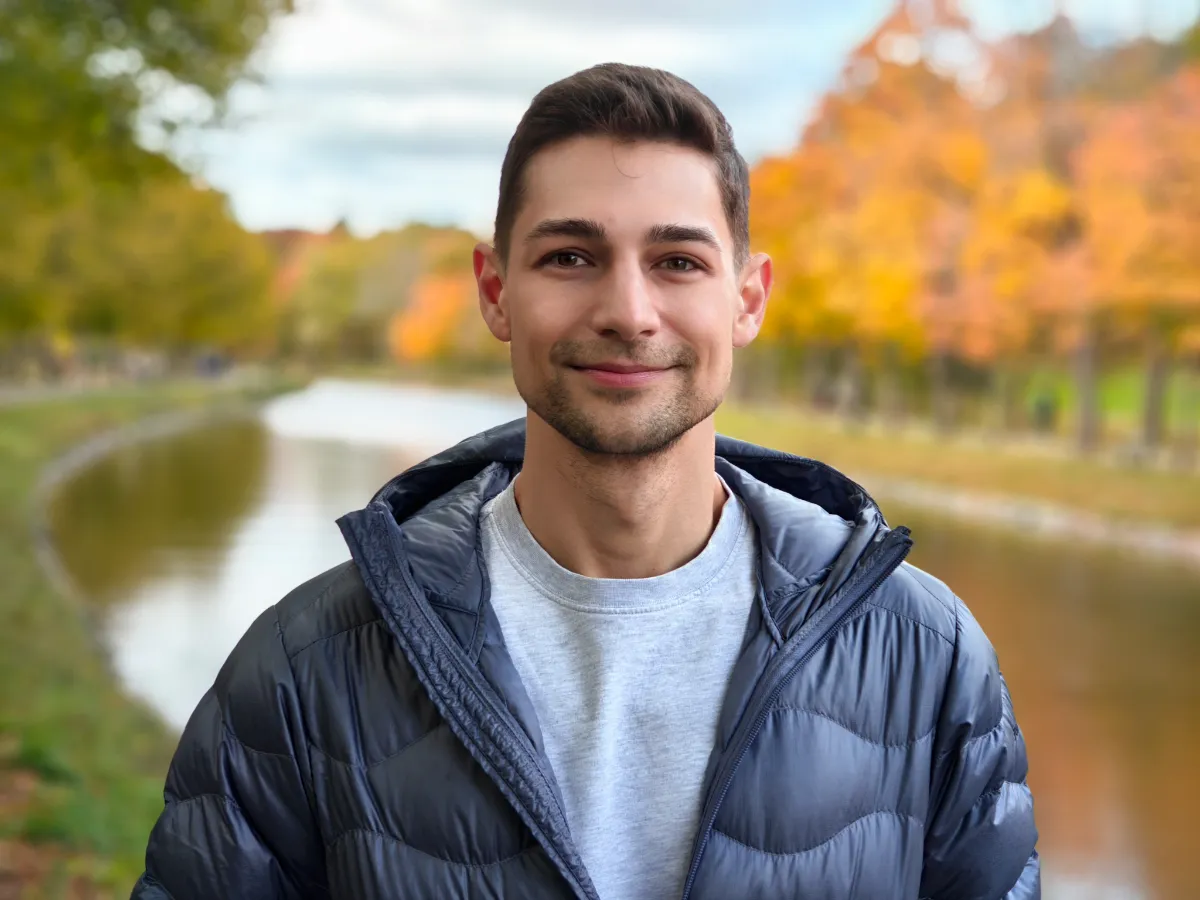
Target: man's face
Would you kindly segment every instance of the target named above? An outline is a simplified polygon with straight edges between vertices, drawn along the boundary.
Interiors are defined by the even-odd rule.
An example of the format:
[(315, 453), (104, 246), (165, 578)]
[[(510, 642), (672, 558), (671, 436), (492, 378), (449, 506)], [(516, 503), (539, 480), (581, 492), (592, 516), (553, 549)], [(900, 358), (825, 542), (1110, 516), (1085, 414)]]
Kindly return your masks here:
[(730, 382), (733, 348), (750, 343), (760, 326), (770, 282), (770, 262), (761, 256), (738, 268), (713, 161), (695, 150), (661, 143), (618, 143), (602, 138), (580, 138), (539, 152), (524, 172), (525, 195), (513, 227), (508, 260), (500, 262), (490, 248), (477, 248), (475, 261), (484, 316), (496, 337), (510, 342), (514, 382), (531, 411), (580, 448), (594, 454), (643, 456), (661, 452), (716, 410)]

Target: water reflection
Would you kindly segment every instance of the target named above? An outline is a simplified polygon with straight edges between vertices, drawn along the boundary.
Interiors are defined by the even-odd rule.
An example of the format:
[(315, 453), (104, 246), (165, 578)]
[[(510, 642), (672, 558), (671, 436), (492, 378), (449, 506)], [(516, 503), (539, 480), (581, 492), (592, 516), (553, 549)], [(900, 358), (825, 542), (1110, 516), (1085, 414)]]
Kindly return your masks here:
[(267, 465), (266, 434), (258, 422), (243, 419), (221, 423), (200, 432), (185, 433), (169, 441), (152, 441), (123, 448), (97, 462), (85, 476), (67, 483), (55, 496), (48, 515), (66, 568), (86, 587), (90, 596), (102, 602), (124, 596), (158, 571), (170, 571), (195, 557), (220, 557), (233, 539), (229, 526), (246, 516), (257, 502)]
[(225, 524), (229, 537), (226, 549), (175, 542), (168, 528), (158, 538), (173, 549), (173, 563), (128, 592), (126, 601), (111, 611), (107, 627), (120, 677), (176, 727), (181, 728), (233, 646), (258, 614), (294, 587), (349, 557), (334, 520), (342, 514), (365, 504), (379, 486), (414, 460), (400, 450), (351, 450), (337, 443), (288, 439), (271, 434), (258, 425), (267, 463), (261, 471), (254, 508), (245, 516), (233, 517)]
[[(1200, 805), (1200, 775), (1194, 763), (1200, 732), (1200, 583), (1195, 571), (1067, 543), (1039, 544), (999, 531), (968, 527), (884, 503), (889, 521), (911, 525), (916, 541), (912, 561), (942, 578), (967, 601), (997, 646), (1029, 746), (1048, 900), (1173, 900), (1200, 896), (1196, 810)], [(328, 383), (272, 406), (260, 423), (237, 423), (128, 452), (87, 472), (63, 494), (56, 510), (62, 549), (75, 577), (90, 591), (119, 599), (109, 617), (109, 633), (121, 677), (179, 728), (238, 638), (258, 613), (304, 579), (348, 557), (333, 520), (364, 503), (382, 483), (416, 459), (431, 444), (438, 447), (517, 415), (519, 405), (481, 396), (456, 398), (430, 392)], [(356, 444), (332, 440), (343, 433), (364, 439)]]
[(1200, 844), (1195, 812), (1200, 798), (1200, 774), (1194, 764), (1200, 729), (1200, 582), (1190, 568), (1121, 557), (1107, 551), (1025, 541), (1005, 532), (960, 527), (884, 504), (889, 520), (910, 524), (916, 540), (912, 561), (942, 578), (965, 599), (997, 647), (1027, 742), (1045, 864), (1047, 898), (1188, 898), (1200, 896), (1199, 870), (1191, 858)]

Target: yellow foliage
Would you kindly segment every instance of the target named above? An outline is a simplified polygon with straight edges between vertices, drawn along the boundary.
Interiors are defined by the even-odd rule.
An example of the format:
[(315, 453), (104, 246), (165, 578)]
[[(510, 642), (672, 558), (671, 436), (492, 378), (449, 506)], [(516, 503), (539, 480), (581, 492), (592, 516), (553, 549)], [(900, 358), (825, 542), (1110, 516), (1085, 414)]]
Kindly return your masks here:
[[(827, 95), (793, 153), (764, 161), (752, 172), (754, 242), (776, 258), (776, 286), (762, 336), (767, 342), (790, 345), (852, 339), (865, 351), (882, 345), (919, 354), (931, 345), (950, 346), (963, 356), (984, 362), (1023, 351), (1039, 327), (1106, 304), (1141, 315), (1169, 310), (1180, 323), (1200, 315), (1200, 66), (1185, 67), (1149, 94), (1121, 106), (1073, 95), (1050, 106), (1035, 84), (1047, 74), (1035, 66), (1022, 74), (1034, 88), (984, 112), (920, 65), (905, 67), (885, 63), (871, 67), (873, 78)], [(1069, 161), (1055, 154), (1074, 148)]]

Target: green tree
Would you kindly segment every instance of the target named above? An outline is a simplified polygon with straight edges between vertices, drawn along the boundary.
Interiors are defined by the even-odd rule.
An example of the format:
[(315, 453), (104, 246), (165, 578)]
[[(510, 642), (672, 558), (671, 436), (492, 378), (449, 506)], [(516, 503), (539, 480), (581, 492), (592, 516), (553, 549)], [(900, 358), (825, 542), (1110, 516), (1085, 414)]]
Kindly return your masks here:
[(163, 153), (170, 135), (183, 126), (200, 127), (218, 120), (227, 91), (248, 69), (251, 53), (272, 19), (290, 9), (292, 0), (0, 0), (0, 202), (0, 340), (25, 335), (45, 340), (69, 328), (131, 340), (200, 341), (230, 346), (242, 344), (242, 333), (259, 334), (263, 326), (265, 262), (255, 239), (234, 224), (220, 195), (199, 188)]
[[(163, 159), (139, 146), (134, 139), (136, 128), (170, 130), (182, 124), (199, 124), (218, 115), (227, 90), (248, 72), (248, 58), (273, 18), (291, 9), (291, 0), (36, 0), (2, 0), (0, 10), (0, 132), (6, 136), (0, 182), (10, 186), (14, 178), (24, 176), (34, 188), (54, 193), (57, 167), (64, 158), (81, 161), (92, 173), (127, 177), (147, 170), (160, 173), (170, 168)], [(190, 102), (162, 103), (170, 95)]]

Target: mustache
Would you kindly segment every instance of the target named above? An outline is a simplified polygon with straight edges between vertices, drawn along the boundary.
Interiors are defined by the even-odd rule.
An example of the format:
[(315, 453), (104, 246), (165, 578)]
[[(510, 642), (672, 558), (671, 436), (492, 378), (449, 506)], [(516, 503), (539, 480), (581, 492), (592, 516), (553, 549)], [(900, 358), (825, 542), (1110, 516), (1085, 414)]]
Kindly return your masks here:
[(654, 345), (647, 342), (604, 341), (590, 342), (571, 340), (561, 340), (553, 344), (550, 353), (551, 362), (557, 365), (575, 367), (588, 367), (603, 363), (616, 361), (654, 368), (693, 367), (699, 359), (695, 349), (685, 345), (673, 346)]

